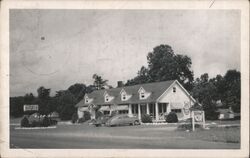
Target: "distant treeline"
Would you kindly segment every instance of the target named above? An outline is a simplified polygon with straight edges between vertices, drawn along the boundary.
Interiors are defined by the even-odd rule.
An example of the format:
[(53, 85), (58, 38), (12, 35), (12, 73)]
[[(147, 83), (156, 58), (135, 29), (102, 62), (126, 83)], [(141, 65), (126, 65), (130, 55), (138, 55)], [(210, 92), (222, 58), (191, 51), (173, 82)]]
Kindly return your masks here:
[[(209, 78), (208, 74), (205, 73), (194, 80), (193, 72), (191, 68), (192, 62), (190, 56), (175, 54), (171, 47), (168, 45), (161, 45), (154, 48), (152, 52), (149, 52), (147, 57), (148, 63), (148, 67), (142, 66), (135, 77), (128, 80), (124, 85), (126, 86), (144, 83), (172, 80), (177, 79), (191, 94), (202, 106), (205, 112), (207, 119), (216, 119), (217, 115), (216, 111), (218, 107), (216, 101), (222, 101), (222, 107), (227, 108), (231, 107), (234, 112), (240, 112), (241, 84), (241, 75), (239, 71), (235, 70), (229, 70), (223, 75), (218, 75), (213, 78)], [(23, 104), (39, 104), (39, 112), (43, 114), (47, 114), (56, 110), (62, 120), (69, 120), (76, 111), (75, 105), (83, 98), (85, 94), (97, 89), (110, 88), (113, 87), (107, 84), (108, 80), (104, 80), (101, 76), (94, 74), (92, 78), (94, 79), (93, 85), (86, 85), (81, 83), (77, 83), (71, 86), (66, 90), (61, 90), (56, 92), (55, 96), (50, 96), (50, 90), (42, 86), (37, 89), (38, 96), (36, 97), (31, 93), (26, 94), (25, 96), (13, 97), (10, 98), (10, 115), (14, 117), (19, 117), (23, 115)]]

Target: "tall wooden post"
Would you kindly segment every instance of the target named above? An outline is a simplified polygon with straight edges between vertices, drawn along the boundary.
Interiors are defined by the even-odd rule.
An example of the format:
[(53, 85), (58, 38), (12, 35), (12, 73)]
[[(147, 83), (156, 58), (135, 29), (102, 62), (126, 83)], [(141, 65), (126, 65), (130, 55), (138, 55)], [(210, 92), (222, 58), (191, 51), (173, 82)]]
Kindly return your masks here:
[(194, 115), (194, 111), (192, 111), (192, 131), (195, 131), (195, 124)]
[(132, 106), (133, 105), (129, 104), (129, 115), (132, 115)]
[(203, 122), (203, 128), (205, 128), (205, 112), (203, 110), (202, 114)]
[(141, 111), (140, 104), (138, 104), (138, 119), (141, 120)]
[(146, 107), (146, 112), (149, 116), (150, 115), (149, 108), (149, 104), (147, 102)]
[(155, 111), (156, 117), (156, 121), (159, 121), (159, 116), (158, 103), (156, 101), (155, 106)]

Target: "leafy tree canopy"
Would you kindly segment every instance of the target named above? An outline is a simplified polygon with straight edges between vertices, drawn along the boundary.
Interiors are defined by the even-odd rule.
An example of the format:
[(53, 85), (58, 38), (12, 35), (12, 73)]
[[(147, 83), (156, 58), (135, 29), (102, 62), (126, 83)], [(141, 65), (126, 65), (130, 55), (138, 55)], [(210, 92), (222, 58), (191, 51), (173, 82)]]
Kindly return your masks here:
[(177, 79), (187, 90), (191, 90), (192, 88), (193, 76), (193, 72), (191, 69), (191, 64), (192, 64), (191, 60), (188, 56), (184, 55), (176, 55), (172, 49), (169, 45), (161, 45), (154, 48), (153, 52), (149, 52), (147, 56), (148, 63), (148, 67), (147, 68), (143, 66), (142, 67), (138, 72), (136, 77), (132, 79), (127, 81), (128, 82), (124, 85), (136, 85), (134, 84), (153, 82), (171, 80), (175, 80)]

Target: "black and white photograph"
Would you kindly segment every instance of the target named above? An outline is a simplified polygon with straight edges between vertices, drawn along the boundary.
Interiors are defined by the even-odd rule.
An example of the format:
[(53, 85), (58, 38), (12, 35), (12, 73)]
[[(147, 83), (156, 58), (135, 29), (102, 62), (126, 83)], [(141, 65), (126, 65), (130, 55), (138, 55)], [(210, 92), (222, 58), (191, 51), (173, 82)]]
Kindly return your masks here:
[[(8, 145), (10, 150), (20, 149), (24, 150), (43, 149), (106, 149), (102, 151), (111, 149), (142, 150), (170, 150), (175, 149), (186, 150), (222, 150), (232, 152), (242, 149), (242, 140), (250, 137), (242, 135), (242, 120), (246, 120), (246, 114), (242, 114), (242, 109), (249, 109), (249, 101), (242, 103), (242, 83), (249, 82), (248, 73), (244, 72), (243, 58), (242, 37), (242, 10), (236, 9), (121, 9), (91, 8), (87, 9), (19, 8), (9, 8), (8, 12), (9, 16), (9, 42), (8, 79), (9, 83), (8, 96)], [(215, 1), (209, 5), (216, 5)]]

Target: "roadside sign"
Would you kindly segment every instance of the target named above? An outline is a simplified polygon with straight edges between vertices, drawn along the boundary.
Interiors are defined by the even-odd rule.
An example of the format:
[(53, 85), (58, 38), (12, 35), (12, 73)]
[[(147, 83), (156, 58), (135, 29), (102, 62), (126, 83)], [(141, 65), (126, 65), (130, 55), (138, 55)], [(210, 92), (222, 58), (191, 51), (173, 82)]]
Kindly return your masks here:
[(24, 113), (26, 111), (38, 111), (38, 105), (24, 105), (23, 108)]
[(205, 128), (205, 115), (204, 111), (196, 110), (194, 112), (193, 110), (191, 114), (192, 116), (192, 130), (195, 131), (195, 124), (202, 124), (203, 128)]

